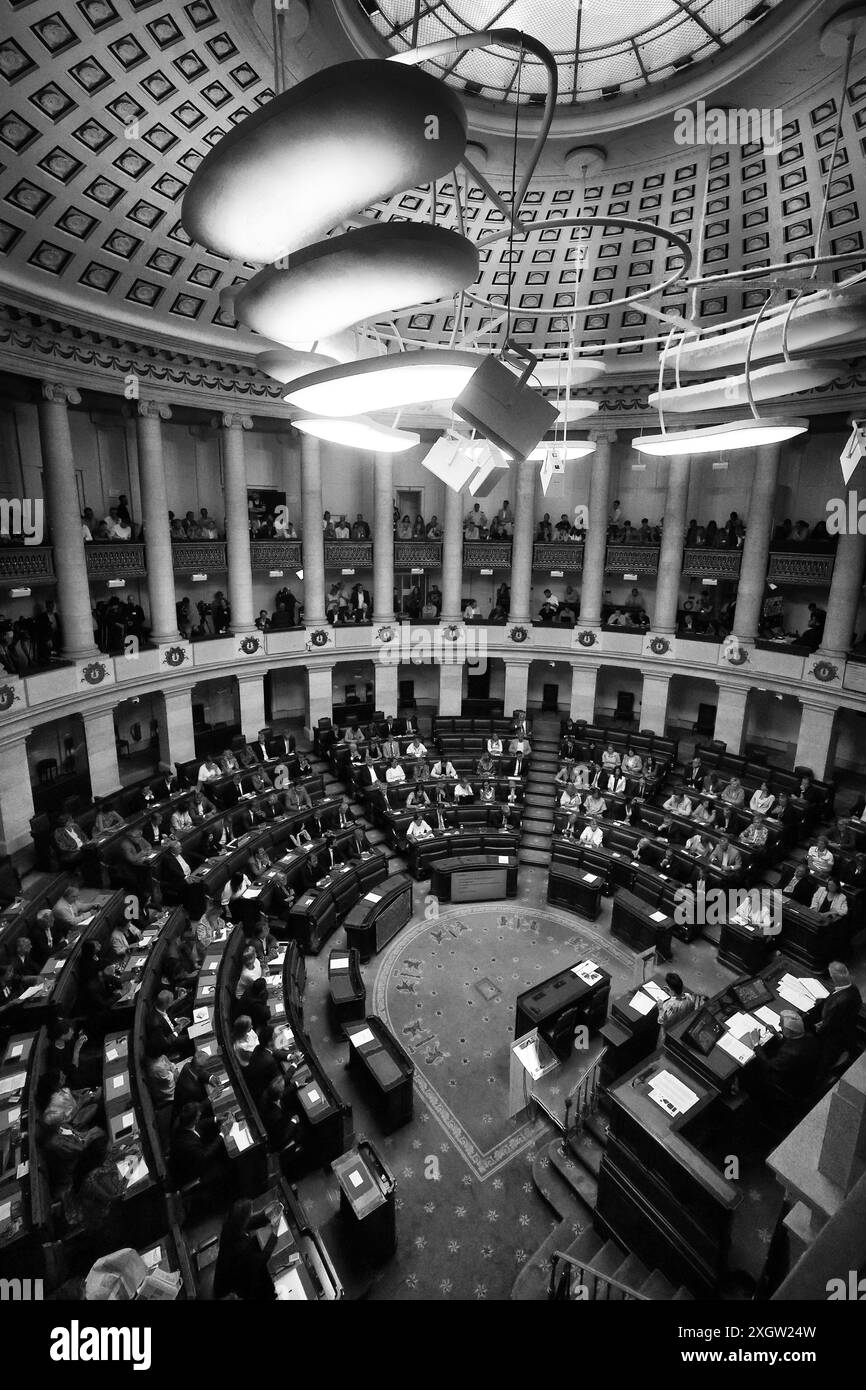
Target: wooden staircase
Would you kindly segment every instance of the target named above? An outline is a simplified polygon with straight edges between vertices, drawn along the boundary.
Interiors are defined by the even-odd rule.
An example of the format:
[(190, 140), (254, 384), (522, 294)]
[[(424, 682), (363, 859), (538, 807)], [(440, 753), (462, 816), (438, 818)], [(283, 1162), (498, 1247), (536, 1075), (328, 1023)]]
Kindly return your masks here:
[(635, 1254), (626, 1252), (616, 1241), (600, 1236), (592, 1227), (585, 1228), (565, 1251), (555, 1251), (551, 1257), (548, 1298), (578, 1301), (690, 1301), (692, 1296), (684, 1287), (675, 1285), (657, 1269), (649, 1270)]
[(543, 867), (550, 865), (551, 845), (557, 791), (554, 781), (559, 765), (559, 720), (556, 716), (533, 714), (532, 748), (526, 785), (519, 854), (519, 862)]
[(353, 799), (353, 793), (344, 782), (334, 777), (327, 762), (318, 755), (312, 746), (304, 749), (313, 771), (323, 777), (323, 787), (325, 796), (344, 795), (349, 798), (349, 814), (355, 824), (360, 823), (365, 830), (370, 845), (384, 855), (388, 863), (388, 875), (406, 872), (406, 862), (388, 843), (381, 829), (374, 827), (366, 816), (364, 804)]

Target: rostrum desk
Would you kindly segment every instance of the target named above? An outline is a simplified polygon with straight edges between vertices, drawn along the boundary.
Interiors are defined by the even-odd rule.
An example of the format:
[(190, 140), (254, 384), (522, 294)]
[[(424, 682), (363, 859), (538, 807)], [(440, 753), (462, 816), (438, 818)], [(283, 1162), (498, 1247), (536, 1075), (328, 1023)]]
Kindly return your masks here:
[(554, 860), (550, 865), (548, 880), (547, 900), (569, 908), (592, 920), (599, 916), (601, 893), (604, 881), (602, 876), (575, 864)]
[(346, 1024), (344, 1030), (349, 1040), (348, 1069), (365, 1078), (375, 1102), (381, 1126), (388, 1133), (412, 1119), (414, 1095), (413, 1091), (414, 1063), (380, 1018), (372, 1014), (362, 1021)]
[(589, 984), (573, 972), (575, 967), (569, 967), (517, 996), (515, 1022), (515, 1041), (536, 1028), (560, 1059), (570, 1054), (575, 1028), (583, 1024), (590, 1030), (600, 1028), (606, 1016), (611, 980), (609, 973), (596, 967), (596, 973), (601, 977), (593, 984)]
[(508, 854), (475, 854), (434, 860), (431, 864), (430, 893), (441, 901), (467, 902), (514, 897), (517, 891), (518, 863), (516, 856)]
[(368, 892), (356, 902), (344, 920), (347, 946), (358, 950), (361, 960), (365, 961), (382, 949), (411, 918), (413, 907), (413, 880), (405, 875), (393, 875), (384, 882)]
[[(625, 942), (638, 953), (654, 947), (663, 959), (671, 959), (671, 938), (674, 921), (673, 916), (653, 907), (630, 890), (622, 889), (615, 894), (611, 919), (611, 935)], [(653, 920), (654, 912), (660, 920)]]

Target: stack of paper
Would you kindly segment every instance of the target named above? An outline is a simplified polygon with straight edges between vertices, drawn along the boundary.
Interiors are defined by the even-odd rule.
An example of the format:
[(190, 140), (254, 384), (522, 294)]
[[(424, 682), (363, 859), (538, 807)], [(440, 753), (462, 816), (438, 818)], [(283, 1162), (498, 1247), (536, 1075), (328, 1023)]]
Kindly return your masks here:
[(350, 1035), (350, 1040), (357, 1048), (367, 1043), (375, 1041), (374, 1034), (369, 1028), (364, 1028), (359, 1031)]
[(602, 977), (596, 964), (589, 959), (573, 967), (572, 972), (586, 983), (590, 985), (597, 983)]
[(647, 981), (642, 986), (643, 990), (653, 998), (658, 1003), (664, 1003), (669, 997), (668, 992), (662, 987), (653, 981)]
[(650, 1082), (650, 1098), (671, 1114), (675, 1115), (686, 1113), (699, 1099), (698, 1095), (670, 1072), (661, 1071)]
[(630, 1006), (642, 1016), (648, 1015), (655, 1006), (655, 1001), (648, 994), (638, 991), (633, 997), (630, 1002)]
[(753, 1050), (737, 1039), (733, 1034), (728, 1032), (723, 1034), (718, 1040), (718, 1046), (735, 1059), (741, 1066), (754, 1058)]
[(765, 1005), (755, 1010), (755, 1016), (768, 1027), (777, 1033), (781, 1031), (781, 1024), (779, 1014), (769, 1007)]
[(760, 1042), (764, 1043), (770, 1038), (771, 1034), (769, 1030), (763, 1026), (755, 1016), (745, 1012), (739, 1012), (729, 1017), (725, 1022), (725, 1026), (728, 1032), (737, 1040), (741, 1040), (748, 1035), (757, 1031), (760, 1036)]
[(777, 988), (778, 995), (801, 1012), (807, 1012), (814, 1006), (815, 996), (804, 985), (799, 979), (787, 973), (781, 980)]

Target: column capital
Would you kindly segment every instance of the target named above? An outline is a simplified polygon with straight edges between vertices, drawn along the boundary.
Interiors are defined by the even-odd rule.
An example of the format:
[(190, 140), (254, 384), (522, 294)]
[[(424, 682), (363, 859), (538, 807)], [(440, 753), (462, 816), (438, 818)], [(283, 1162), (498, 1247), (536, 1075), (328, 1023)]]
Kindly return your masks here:
[(602, 443), (612, 444), (617, 441), (618, 436), (617, 431), (611, 427), (600, 426), (589, 431), (589, 439), (597, 444)]
[(253, 420), (251, 416), (246, 414), (235, 412), (226, 412), (219, 417), (218, 423), (223, 429), (236, 430), (251, 430), (253, 427)]
[(78, 405), (81, 401), (80, 391), (73, 386), (65, 383), (54, 381), (42, 381), (41, 386), (41, 396), (44, 401), (69, 405)]
[(136, 405), (136, 415), (142, 418), (151, 418), (165, 421), (171, 418), (171, 409), (169, 405), (153, 399), (140, 399)]

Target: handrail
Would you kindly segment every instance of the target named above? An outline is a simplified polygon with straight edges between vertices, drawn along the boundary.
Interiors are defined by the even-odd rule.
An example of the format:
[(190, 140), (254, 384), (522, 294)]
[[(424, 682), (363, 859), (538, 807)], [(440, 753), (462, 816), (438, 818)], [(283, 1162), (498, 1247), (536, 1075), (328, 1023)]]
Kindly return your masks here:
[(578, 1258), (561, 1251), (555, 1251), (551, 1256), (551, 1276), (550, 1287), (552, 1291), (555, 1277), (557, 1261), (562, 1261), (580, 1271), (581, 1275), (588, 1272), (593, 1276), (597, 1284), (600, 1280), (604, 1285), (617, 1289), (625, 1295), (624, 1301), (651, 1301), (648, 1296), (612, 1276), (597, 1269), (590, 1261)]
[[(565, 1099), (565, 1120), (563, 1140), (563, 1146), (567, 1145), (570, 1134), (579, 1134), (586, 1115), (597, 1108), (599, 1089), (598, 1080), (600, 1065), (608, 1049), (605, 1045), (594, 1059), (590, 1062)], [(577, 1093), (583, 1093), (583, 1101), (578, 1096), (578, 1102), (575, 1108), (575, 1123), (572, 1130), (570, 1123), (570, 1111)]]

